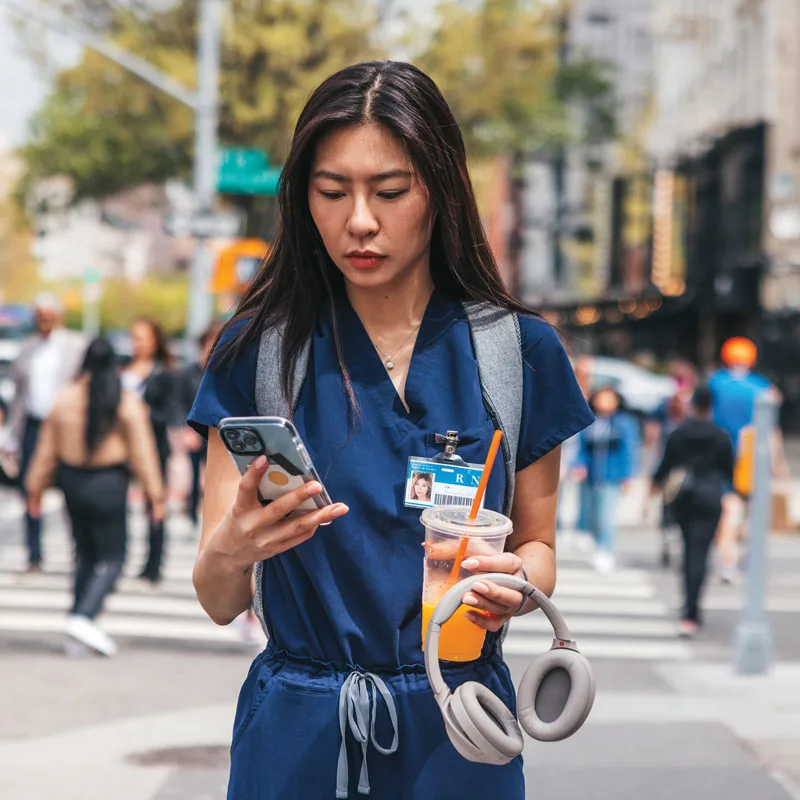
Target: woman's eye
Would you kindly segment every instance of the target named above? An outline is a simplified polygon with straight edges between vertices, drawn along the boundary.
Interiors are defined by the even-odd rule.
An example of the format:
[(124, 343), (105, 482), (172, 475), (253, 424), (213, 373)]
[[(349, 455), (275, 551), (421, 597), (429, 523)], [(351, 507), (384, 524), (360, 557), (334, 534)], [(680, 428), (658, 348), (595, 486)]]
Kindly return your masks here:
[(320, 194), (326, 198), (332, 200), (336, 200), (340, 199), (345, 196), (343, 192), (333, 191), (322, 191), (321, 189)]
[(395, 191), (387, 191), (379, 192), (378, 195), (381, 199), (390, 200), (396, 199), (407, 193), (408, 190), (399, 190)]

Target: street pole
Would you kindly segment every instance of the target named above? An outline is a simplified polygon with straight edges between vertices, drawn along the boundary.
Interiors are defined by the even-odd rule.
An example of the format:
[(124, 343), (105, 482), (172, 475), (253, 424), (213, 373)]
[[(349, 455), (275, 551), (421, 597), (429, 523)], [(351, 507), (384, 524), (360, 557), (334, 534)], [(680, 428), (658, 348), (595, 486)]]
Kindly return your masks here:
[[(223, 0), (201, 0), (199, 7), (199, 19), (197, 65), (198, 82), (195, 127), (194, 186), (198, 213), (213, 213), (216, 195), (216, 169), (218, 122), (219, 82), (221, 47)], [(198, 238), (195, 244), (191, 266), (187, 326), (187, 339), (195, 340), (209, 323), (213, 313), (208, 287), (211, 271), (211, 256), (204, 239)]]
[(770, 490), (772, 465), (770, 441), (777, 422), (777, 403), (771, 392), (764, 392), (755, 400), (755, 430), (753, 474), (753, 491), (751, 503), (747, 543), (747, 594), (746, 605), (735, 634), (735, 671), (742, 675), (757, 675), (766, 673), (772, 661), (772, 636), (769, 622), (765, 612), (765, 600), (767, 561), (767, 542), (771, 524), (771, 501)]

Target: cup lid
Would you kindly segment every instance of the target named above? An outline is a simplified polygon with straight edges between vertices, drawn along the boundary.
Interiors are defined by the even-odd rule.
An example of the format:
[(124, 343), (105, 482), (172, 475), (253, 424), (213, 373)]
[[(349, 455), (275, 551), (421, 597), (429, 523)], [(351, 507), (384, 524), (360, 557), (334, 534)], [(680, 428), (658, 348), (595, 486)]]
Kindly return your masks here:
[(427, 527), (431, 527), (441, 532), (462, 536), (486, 537), (501, 535), (506, 535), (512, 531), (512, 521), (507, 517), (500, 513), (484, 509), (480, 509), (475, 520), (469, 519), (469, 508), (454, 506), (439, 506), (423, 510), (421, 517), (422, 523)]

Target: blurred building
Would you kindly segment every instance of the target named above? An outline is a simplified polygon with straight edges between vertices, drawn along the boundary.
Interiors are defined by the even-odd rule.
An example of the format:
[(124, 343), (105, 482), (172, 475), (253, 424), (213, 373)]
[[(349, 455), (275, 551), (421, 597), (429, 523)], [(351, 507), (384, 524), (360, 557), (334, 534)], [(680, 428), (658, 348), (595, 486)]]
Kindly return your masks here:
[[(601, 337), (609, 330), (613, 340), (624, 322), (634, 323), (633, 313), (642, 318), (650, 316), (658, 306), (656, 291), (647, 297), (650, 241), (650, 171), (646, 150), (646, 125), (651, 108), (653, 61), (652, 25), (655, 0), (575, 0), (563, 21), (564, 44), (560, 57), (564, 64), (589, 59), (603, 66), (617, 101), (616, 115), (617, 135), (613, 142), (592, 141), (584, 108), (573, 109), (571, 121), (575, 141), (558, 151), (537, 153), (526, 165), (520, 230), (519, 293), (529, 304), (551, 311), (562, 325), (586, 328), (587, 339)], [(592, 349), (609, 349), (595, 342)]]
[(780, 385), (786, 398), (786, 423), (800, 425), (800, 124), (800, 39), (800, 3), (795, 0), (671, 0), (657, 5), (655, 16), (655, 116), (649, 144), (654, 161), (654, 240), (651, 278), (656, 286), (680, 289), (684, 310), (681, 326), (697, 344), (693, 356), (706, 366), (715, 362), (720, 344), (729, 335), (744, 334), (761, 341), (761, 367)]
[(187, 239), (175, 239), (164, 231), (164, 220), (174, 209), (173, 188), (153, 185), (143, 185), (102, 200), (87, 199), (74, 203), (72, 182), (67, 176), (55, 176), (38, 182), (28, 198), (29, 212), (36, 234), (32, 248), (39, 265), (40, 277), (47, 282), (80, 281), (89, 273), (105, 278), (122, 278), (136, 282), (153, 272), (172, 272), (186, 270), (192, 243)]

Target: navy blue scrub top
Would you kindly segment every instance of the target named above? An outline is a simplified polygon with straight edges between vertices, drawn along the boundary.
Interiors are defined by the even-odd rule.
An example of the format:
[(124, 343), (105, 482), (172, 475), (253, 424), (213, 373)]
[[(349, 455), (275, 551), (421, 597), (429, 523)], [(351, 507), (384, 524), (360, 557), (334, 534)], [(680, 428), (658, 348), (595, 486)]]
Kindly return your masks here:
[[(424, 532), (418, 509), (404, 507), (408, 458), (436, 455), (433, 434), (457, 429), (461, 442), (457, 451), (469, 463), (484, 463), (494, 430), (483, 403), (477, 365), (466, 316), (460, 303), (435, 290), (425, 312), (409, 368), (405, 390), (407, 412), (362, 323), (342, 291), (335, 302), (344, 358), (350, 373), (359, 411), (355, 424), (348, 426), (348, 402), (335, 349), (330, 312), (323, 312), (314, 332), (308, 370), (293, 420), (333, 501), (347, 503), (350, 513), (317, 531), (309, 541), (264, 562), (264, 609), (273, 645), (296, 656), (375, 670), (421, 664), (421, 604)], [(519, 472), (593, 421), (556, 331), (536, 316), (520, 318), (524, 370), (523, 409), (516, 470)], [(256, 415), (255, 384), (258, 342), (254, 341), (231, 366), (214, 364), (207, 370), (187, 421), (202, 434), (226, 417)], [(506, 483), (502, 459), (495, 460), (485, 499), (485, 507), (501, 511)]]

